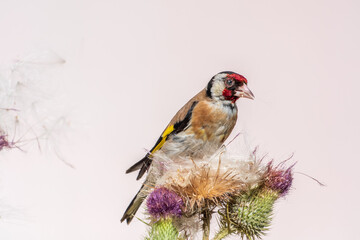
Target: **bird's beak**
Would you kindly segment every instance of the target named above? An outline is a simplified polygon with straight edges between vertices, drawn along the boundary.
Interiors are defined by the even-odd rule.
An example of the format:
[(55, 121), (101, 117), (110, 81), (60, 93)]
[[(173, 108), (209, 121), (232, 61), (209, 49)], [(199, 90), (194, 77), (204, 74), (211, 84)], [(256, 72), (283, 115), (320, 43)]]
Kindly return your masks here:
[(251, 91), (247, 86), (248, 85), (244, 84), (242, 86), (237, 88), (235, 93), (235, 97), (236, 96), (240, 98), (248, 98), (253, 100), (255, 97), (253, 93)]

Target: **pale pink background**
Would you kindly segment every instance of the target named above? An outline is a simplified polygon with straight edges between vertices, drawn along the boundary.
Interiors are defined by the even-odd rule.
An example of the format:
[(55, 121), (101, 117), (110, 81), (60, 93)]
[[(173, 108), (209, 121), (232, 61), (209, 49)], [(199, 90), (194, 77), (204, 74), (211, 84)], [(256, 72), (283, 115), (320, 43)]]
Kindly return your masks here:
[(150, 148), (172, 116), (186, 101), (206, 85), (211, 76), (220, 71), (231, 70), (245, 75), (256, 97), (255, 101), (239, 100), (240, 114), (236, 132), (245, 131), (251, 146), (260, 145), (261, 150), (281, 161), (295, 151), (296, 171), (306, 173), (326, 183), (327, 187), (320, 187), (313, 181), (296, 173), (293, 190), (288, 197), (277, 204), (272, 228), (264, 240), (357, 239), (359, 220), (359, 164), (360, 38), (360, 1), (309, 0), (195, 1), (120, 1), (47, 1), (2, 1), (0, 5), (0, 62), (9, 62), (20, 54), (38, 49), (51, 49), (67, 60), (64, 70), (64, 83), (67, 89), (68, 106), (72, 111), (72, 133), (62, 148), (68, 161), (76, 166), (74, 171), (52, 155), (39, 154), (35, 151), (24, 153), (16, 151), (0, 154), (0, 203), (8, 205), (7, 214), (0, 219), (0, 239), (8, 240), (119, 239), (140, 239), (145, 236), (146, 226), (136, 219), (129, 227), (118, 220), (142, 182), (135, 182), (135, 175), (124, 175), (125, 169), (144, 155), (143, 148)]

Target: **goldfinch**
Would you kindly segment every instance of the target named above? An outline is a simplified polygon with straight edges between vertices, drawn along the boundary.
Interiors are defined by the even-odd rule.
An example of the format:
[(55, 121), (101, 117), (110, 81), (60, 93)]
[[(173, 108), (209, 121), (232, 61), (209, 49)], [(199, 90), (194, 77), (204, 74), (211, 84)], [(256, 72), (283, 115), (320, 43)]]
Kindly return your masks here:
[[(140, 170), (137, 176), (138, 181), (150, 168), (152, 161), (152, 156), (156, 151), (161, 151), (169, 158), (179, 156), (197, 158), (202, 158), (204, 154), (211, 155), (219, 149), (230, 134), (236, 123), (238, 110), (235, 102), (240, 98), (245, 98), (254, 99), (254, 95), (247, 86), (247, 79), (241, 75), (230, 71), (225, 71), (217, 74), (211, 78), (206, 87), (186, 103), (175, 115), (165, 129), (149, 153), (142, 159), (127, 170), (126, 173)], [(146, 196), (144, 189), (146, 185), (147, 179), (126, 210), (120, 222), (125, 220), (129, 224)]]

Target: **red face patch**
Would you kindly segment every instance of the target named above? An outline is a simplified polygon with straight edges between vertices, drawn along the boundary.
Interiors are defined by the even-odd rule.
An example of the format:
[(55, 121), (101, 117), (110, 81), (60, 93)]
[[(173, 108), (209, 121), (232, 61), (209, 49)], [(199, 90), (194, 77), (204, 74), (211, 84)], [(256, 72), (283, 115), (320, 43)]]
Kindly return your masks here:
[(238, 98), (239, 97), (234, 96), (232, 91), (228, 89), (225, 88), (222, 93), (222, 95), (226, 98), (224, 99), (229, 100), (233, 102), (234, 104), (235, 102)]
[(229, 90), (225, 88), (223, 91), (223, 96), (226, 98), (228, 98), (232, 96), (233, 95), (231, 90)]
[(237, 74), (233, 73), (235, 74), (229, 74), (227, 77), (235, 80), (241, 82), (245, 82), (243, 83), (247, 84), (247, 80), (244, 76)]

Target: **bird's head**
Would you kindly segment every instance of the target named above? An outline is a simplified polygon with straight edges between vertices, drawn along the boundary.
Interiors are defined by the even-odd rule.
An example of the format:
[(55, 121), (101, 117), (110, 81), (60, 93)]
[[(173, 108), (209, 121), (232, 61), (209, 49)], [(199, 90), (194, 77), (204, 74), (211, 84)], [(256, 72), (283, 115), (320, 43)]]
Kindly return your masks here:
[(215, 75), (209, 82), (206, 91), (207, 96), (215, 100), (226, 101), (230, 101), (233, 103), (240, 98), (245, 98), (254, 99), (254, 96), (250, 89), (247, 86), (247, 79), (243, 76), (239, 74), (228, 71), (224, 71), (226, 72), (221, 72)]

